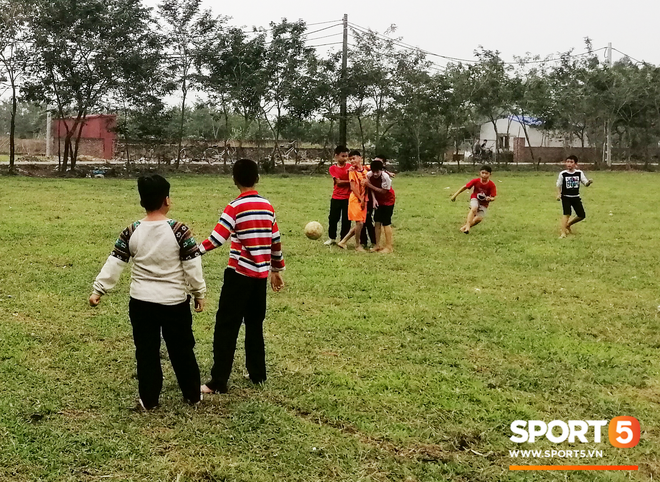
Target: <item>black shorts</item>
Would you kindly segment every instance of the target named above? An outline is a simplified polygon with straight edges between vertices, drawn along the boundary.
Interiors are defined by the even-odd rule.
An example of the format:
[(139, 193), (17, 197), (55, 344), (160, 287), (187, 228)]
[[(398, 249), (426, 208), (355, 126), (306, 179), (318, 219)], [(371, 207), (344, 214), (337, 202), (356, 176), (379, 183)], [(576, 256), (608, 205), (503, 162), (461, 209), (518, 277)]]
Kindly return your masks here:
[(576, 216), (580, 218), (585, 218), (586, 216), (584, 208), (580, 197), (563, 197), (563, 195), (561, 199), (562, 201), (563, 213), (566, 217), (571, 215), (571, 207), (574, 211)]
[(383, 226), (388, 226), (392, 224), (392, 218), (394, 205), (387, 206), (383, 205), (379, 205), (375, 211), (374, 218), (374, 223), (379, 223)]

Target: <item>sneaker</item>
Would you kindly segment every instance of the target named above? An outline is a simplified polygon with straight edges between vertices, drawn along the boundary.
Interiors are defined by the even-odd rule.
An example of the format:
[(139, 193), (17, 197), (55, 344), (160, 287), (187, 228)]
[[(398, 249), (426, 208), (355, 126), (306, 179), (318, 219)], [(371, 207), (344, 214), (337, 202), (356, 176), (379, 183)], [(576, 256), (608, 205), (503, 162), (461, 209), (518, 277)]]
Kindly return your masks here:
[(329, 239), (323, 243), (325, 244), (323, 245), (330, 246), (337, 244), (335, 239)]

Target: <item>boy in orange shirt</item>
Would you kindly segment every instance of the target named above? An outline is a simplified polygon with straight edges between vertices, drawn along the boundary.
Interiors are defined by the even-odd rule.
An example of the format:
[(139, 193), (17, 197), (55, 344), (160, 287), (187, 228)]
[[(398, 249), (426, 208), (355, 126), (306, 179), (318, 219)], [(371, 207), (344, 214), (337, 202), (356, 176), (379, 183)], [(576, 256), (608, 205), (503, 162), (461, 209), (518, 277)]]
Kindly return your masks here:
[(356, 150), (352, 150), (349, 154), (349, 160), (351, 164), (349, 171), (349, 177), (351, 192), (349, 199), (348, 215), (349, 221), (355, 221), (355, 226), (337, 245), (346, 250), (346, 244), (352, 236), (356, 236), (356, 252), (365, 252), (365, 250), (360, 244), (360, 237), (363, 226), (366, 220), (367, 210), (366, 206), (367, 200), (367, 192), (365, 186), (368, 169), (362, 165), (362, 157), (360, 152)]

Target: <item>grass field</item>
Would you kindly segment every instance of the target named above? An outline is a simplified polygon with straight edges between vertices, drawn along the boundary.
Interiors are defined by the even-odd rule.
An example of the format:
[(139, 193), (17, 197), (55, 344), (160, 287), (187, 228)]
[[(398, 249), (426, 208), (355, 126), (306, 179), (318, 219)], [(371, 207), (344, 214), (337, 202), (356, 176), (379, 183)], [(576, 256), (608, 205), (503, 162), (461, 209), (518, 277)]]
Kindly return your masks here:
[[(195, 409), (184, 404), (163, 349), (165, 380), (160, 408), (149, 414), (134, 412), (137, 388), (131, 331), (127, 316), (129, 273), (125, 272), (120, 286), (95, 309), (86, 305), (91, 285), (121, 229), (141, 216), (134, 180), (0, 178), (0, 481), (350, 481), (647, 480), (660, 476), (660, 363), (658, 235), (660, 228), (658, 175), (645, 173), (593, 173), (595, 184), (583, 193), (588, 218), (569, 239), (558, 240), (559, 203), (554, 200), (555, 174), (494, 173), (499, 195), (485, 222), (467, 236), (458, 231), (467, 211), (466, 192), (453, 204), (447, 199), (470, 175), (396, 176), (395, 255), (360, 254), (327, 248), (304, 237), (301, 227), (312, 219), (327, 225), (329, 179), (304, 177), (264, 177), (259, 188), (277, 209), (287, 264), (285, 291), (269, 295), (266, 335), (269, 382), (256, 388), (243, 378), (243, 351), (238, 351), (229, 394), (210, 397)], [(620, 415), (637, 416), (642, 426), (641, 444), (632, 449), (615, 449), (604, 439), (602, 444), (560, 444), (562, 449), (600, 449), (604, 459), (512, 459), (509, 425), (515, 420), (607, 420)], [(237, 194), (228, 177), (173, 177), (171, 216), (189, 223), (200, 242), (212, 229), (222, 208)], [(211, 367), (213, 321), (228, 249), (224, 247), (202, 258), (209, 291), (207, 311), (195, 315), (196, 352), (204, 381)], [(639, 464), (640, 472), (508, 472), (509, 464)], [(543, 439), (534, 449), (558, 448)]]

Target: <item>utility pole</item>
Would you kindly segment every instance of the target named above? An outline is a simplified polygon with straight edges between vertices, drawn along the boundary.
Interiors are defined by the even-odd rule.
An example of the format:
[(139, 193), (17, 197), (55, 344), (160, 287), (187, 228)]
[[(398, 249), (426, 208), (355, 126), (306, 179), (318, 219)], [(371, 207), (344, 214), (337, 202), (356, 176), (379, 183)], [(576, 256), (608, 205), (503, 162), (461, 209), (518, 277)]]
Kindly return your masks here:
[(343, 39), (342, 62), (340, 93), (341, 102), (340, 107), (339, 132), (339, 144), (345, 146), (347, 143), (347, 87), (346, 89), (347, 73), (348, 47), (348, 15), (344, 13), (343, 20)]
[[(611, 122), (608, 118), (606, 125), (606, 158), (607, 166), (610, 167), (612, 166), (612, 157), (611, 148), (612, 144), (611, 129)], [(613, 64), (612, 61), (612, 43), (609, 41), (607, 49), (607, 65), (611, 68)]]

